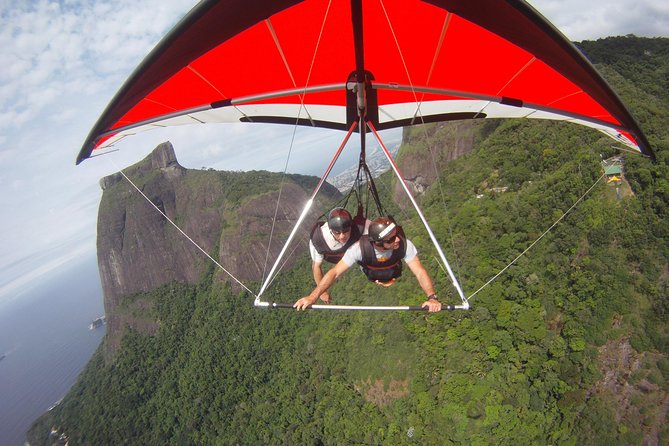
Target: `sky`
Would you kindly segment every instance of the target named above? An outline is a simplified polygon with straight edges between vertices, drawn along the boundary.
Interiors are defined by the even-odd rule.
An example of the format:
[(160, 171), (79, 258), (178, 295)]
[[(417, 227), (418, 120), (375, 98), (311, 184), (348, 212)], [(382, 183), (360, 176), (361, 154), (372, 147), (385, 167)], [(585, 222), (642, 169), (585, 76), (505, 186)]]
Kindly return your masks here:
[[(143, 158), (157, 145), (166, 140), (172, 141), (182, 166), (192, 168), (209, 167), (228, 170), (268, 169), (282, 171), (286, 161), (285, 153), (260, 161), (256, 151), (269, 141), (279, 146), (306, 147), (315, 144), (339, 145), (341, 135), (301, 129), (292, 145), (293, 129), (289, 126), (266, 126), (261, 128), (235, 125), (203, 126), (196, 133), (187, 127), (168, 130), (155, 130), (134, 137), (131, 145), (122, 145), (118, 152), (87, 161), (75, 167), (74, 160), (90, 129), (123, 82), (157, 43), (197, 2), (193, 0), (124, 0), (104, 1), (74, 0), (0, 0), (0, 209), (4, 209), (0, 224), (0, 303), (15, 298), (74, 259), (89, 255), (95, 251), (97, 209), (101, 195), (99, 179)], [(530, 0), (531, 4), (571, 40), (578, 41), (616, 35), (659, 36), (669, 37), (669, 1), (663, 0)], [(291, 155), (290, 172), (321, 174), (324, 167), (306, 164), (311, 158)], [(226, 152), (225, 147), (235, 147), (235, 153)]]

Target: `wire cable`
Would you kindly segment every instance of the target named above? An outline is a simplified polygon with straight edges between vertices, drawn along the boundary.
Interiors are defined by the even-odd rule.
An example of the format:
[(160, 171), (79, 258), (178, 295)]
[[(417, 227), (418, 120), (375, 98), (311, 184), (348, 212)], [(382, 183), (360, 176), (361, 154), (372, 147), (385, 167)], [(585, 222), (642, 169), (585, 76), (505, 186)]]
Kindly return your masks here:
[(110, 156), (108, 159), (114, 167), (132, 186), (151, 206), (155, 209), (178, 231), (192, 244), (210, 260), (220, 269), (233, 279), (238, 284), (255, 297), (257, 295), (247, 287), (208, 253), (186, 233), (154, 203), (143, 192), (116, 164)]
[[(268, 242), (261, 283), (266, 283), (270, 278), (266, 276), (267, 269), (275, 227), (285, 180), (299, 122), (302, 111), (304, 110), (311, 121), (309, 113), (305, 106), (305, 101), (306, 91), (309, 85), (310, 80), (318, 50), (322, 39), (324, 27), (328, 17), (331, 5), (331, 0), (330, 0), (325, 11), (314, 50), (303, 91), (299, 96), (300, 100), (300, 104), (293, 128), (290, 144), (279, 189), (272, 225)], [(297, 86), (288, 62), (281, 47), (279, 39), (269, 19), (267, 19), (266, 23), (281, 57), (295, 87)], [(264, 287), (261, 286), (258, 296), (263, 293)], [(268, 274), (271, 275), (272, 271)]]
[(505, 267), (489, 280), (482, 286), (468, 297), (467, 300), (468, 301), (494, 281), (500, 276), (509, 268), (514, 264), (542, 239), (546, 235), (563, 219), (577, 206), (579, 202), (583, 200), (598, 183), (601, 179), (605, 177), (606, 173), (604, 173), (594, 183), (579, 199), (542, 234), (522, 252)]
[[(421, 111), (421, 106), (423, 98), (419, 100), (404, 56), (396, 34), (383, 0), (380, 3), (392, 35), (406, 74), (416, 106), (416, 110), (414, 117), (418, 116), (422, 124), (427, 146), (435, 171), (436, 179), (446, 218), (446, 224), (449, 231), (451, 246), (455, 256), (456, 268), (459, 276), (459, 257), (455, 248), (453, 233), (450, 223), (450, 220), (445, 202), (444, 193), (431, 144), (431, 140), (428, 134), (425, 125), (425, 121)], [(446, 17), (443, 24), (442, 29), (435, 51), (428, 76), (427, 84), (434, 70), (439, 52), (444, 42), (451, 18), (450, 12)], [(439, 265), (442, 269), (450, 271), (451, 269), (438, 243), (435, 243), (435, 247), (440, 256), (440, 260), (447, 263)], [(451, 272), (449, 275), (453, 284), (460, 296), (464, 299), (462, 292), (461, 286), (456, 278), (456, 275)], [(432, 231), (426, 226), (429, 235)]]

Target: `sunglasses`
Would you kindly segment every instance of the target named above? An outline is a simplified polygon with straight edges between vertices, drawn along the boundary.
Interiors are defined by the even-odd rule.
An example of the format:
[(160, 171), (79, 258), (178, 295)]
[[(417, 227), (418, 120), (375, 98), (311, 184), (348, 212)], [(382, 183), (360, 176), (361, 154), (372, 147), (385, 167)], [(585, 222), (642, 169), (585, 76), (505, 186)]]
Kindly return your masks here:
[(398, 235), (396, 234), (392, 236), (378, 241), (374, 243), (378, 246), (389, 245), (395, 242), (395, 241), (398, 237)]

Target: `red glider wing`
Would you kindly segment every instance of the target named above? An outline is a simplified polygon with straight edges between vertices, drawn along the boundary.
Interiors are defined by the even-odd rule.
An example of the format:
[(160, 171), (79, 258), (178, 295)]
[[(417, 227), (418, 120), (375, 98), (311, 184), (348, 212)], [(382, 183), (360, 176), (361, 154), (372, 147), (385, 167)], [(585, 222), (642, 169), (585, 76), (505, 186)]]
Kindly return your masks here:
[(129, 135), (152, 128), (184, 124), (222, 122), (273, 122), (346, 129), (357, 115), (354, 88), (366, 88), (366, 117), (379, 129), (452, 119), (517, 117), (564, 120), (596, 128), (641, 153), (654, 157), (651, 147), (636, 122), (615, 93), (574, 46), (526, 2), (519, 0), (304, 0), (206, 0), (201, 2), (159, 43), (118, 92), (91, 131), (77, 158), (78, 163)]

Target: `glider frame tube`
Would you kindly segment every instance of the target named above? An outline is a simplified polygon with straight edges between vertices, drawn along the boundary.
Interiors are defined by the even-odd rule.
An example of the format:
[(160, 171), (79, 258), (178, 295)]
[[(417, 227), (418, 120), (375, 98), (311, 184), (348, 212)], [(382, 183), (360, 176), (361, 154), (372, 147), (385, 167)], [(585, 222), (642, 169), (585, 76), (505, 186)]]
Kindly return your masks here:
[[(315, 198), (357, 125), (355, 120), (308, 201), (268, 275), (265, 279), (254, 302), (254, 307), (277, 308), (294, 308), (292, 304), (264, 302), (260, 300), (262, 295), (273, 278), (275, 271), (303, 220), (311, 207)], [(448, 271), (449, 276), (457, 291), (462, 301), (462, 305), (442, 305), (443, 310), (468, 310), (470, 306), (439, 244), (428, 223), (417, 204), (392, 157), (373, 125), (367, 122), (378, 141), (393, 170), (402, 184), (405, 191), (416, 210)], [(416, 306), (368, 306), (346, 305), (321, 305), (315, 304), (306, 308), (320, 310), (358, 310), (381, 311), (425, 311), (426, 307)]]
[[(315, 304), (308, 307), (306, 309), (323, 310), (341, 310), (364, 311), (428, 311), (427, 307), (415, 306), (372, 306), (350, 305), (327, 305)], [(266, 307), (272, 309), (294, 309), (293, 304), (271, 302), (260, 302), (255, 306), (262, 307)], [(442, 310), (447, 310), (468, 309), (468, 306), (460, 305), (442, 305)]]
[(295, 225), (278, 256), (272, 268), (265, 279), (257, 296), (254, 303), (255, 307), (262, 303), (260, 298), (272, 279), (274, 274), (288, 247), (305, 217), (313, 204), (315, 198), (325, 181), (347, 143), (351, 135), (357, 126), (357, 122), (353, 122), (349, 130), (332, 159), (316, 187), (312, 193)]
[(377, 139), (381, 147), (393, 170), (414, 207), (429, 235), (438, 253), (446, 268), (450, 278), (460, 297), (462, 302), (462, 309), (469, 309), (469, 303), (464, 294), (459, 283), (452, 270), (442, 250), (440, 245), (418, 205), (410, 191), (399, 169), (385, 145), (371, 122), (367, 123)]
[(219, 101), (209, 104), (185, 109), (180, 111), (164, 114), (123, 126), (114, 128), (99, 134), (98, 139), (143, 126), (163, 121), (172, 118), (180, 117), (227, 106), (233, 106), (271, 99), (287, 97), (298, 95), (304, 95), (308, 93), (328, 92), (333, 91), (345, 90), (347, 84), (331, 84), (306, 88), (298, 88), (247, 96)]
[[(346, 84), (329, 84), (304, 88), (298, 88), (234, 98), (210, 104), (195, 107), (154, 117), (116, 128), (100, 133), (98, 139), (147, 125), (156, 124), (168, 119), (185, 116), (226, 106), (236, 106), (266, 100), (313, 93), (346, 90)], [(459, 97), (486, 101), (513, 106), (520, 106), (531, 111), (541, 111), (551, 113), (584, 122), (613, 129), (619, 132), (628, 131), (624, 126), (607, 121), (542, 105), (522, 101), (519, 105), (512, 105), (508, 102), (509, 98), (479, 94), (464, 91), (427, 87), (421, 87), (388, 83), (373, 83), (371, 87), (378, 90), (401, 91), (410, 91), (416, 93), (424, 93)], [(647, 153), (645, 149), (637, 144), (640, 150), (635, 150), (636, 154), (640, 152), (645, 155), (653, 158), (653, 152)], [(632, 135), (637, 138), (637, 134)]]
[(382, 83), (374, 83), (372, 87), (379, 90), (402, 91), (460, 97), (470, 99), (474, 99), (492, 102), (515, 107), (522, 107), (534, 111), (534, 110), (547, 112), (586, 122), (611, 128), (620, 132), (628, 130), (622, 125), (576, 113), (572, 113), (567, 111), (534, 103), (522, 101), (518, 99), (500, 96), (493, 96), (473, 93), (464, 91), (444, 89), (429, 87), (421, 87), (406, 85)]

